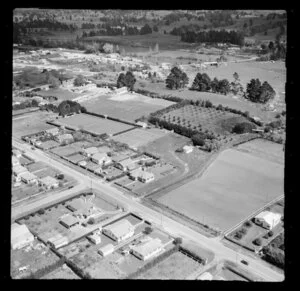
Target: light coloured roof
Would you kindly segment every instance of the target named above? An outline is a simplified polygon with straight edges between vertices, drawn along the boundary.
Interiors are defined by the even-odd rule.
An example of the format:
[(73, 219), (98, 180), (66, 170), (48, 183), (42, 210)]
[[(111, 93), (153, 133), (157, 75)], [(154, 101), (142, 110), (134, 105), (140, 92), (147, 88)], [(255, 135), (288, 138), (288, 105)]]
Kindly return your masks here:
[(93, 155), (92, 158), (95, 159), (100, 160), (108, 157), (107, 156), (105, 153), (97, 153)]
[(57, 183), (58, 182), (57, 179), (54, 178), (50, 176), (46, 176), (46, 177), (40, 179), (41, 182), (46, 185), (52, 185)]
[(115, 247), (111, 244), (108, 244), (98, 249), (105, 253), (107, 251), (113, 250), (114, 248)]
[(83, 149), (83, 153), (84, 152), (88, 154), (93, 154), (98, 153), (98, 149), (95, 147), (91, 147)]
[(30, 234), (31, 234), (26, 225), (22, 224), (23, 225), (16, 224), (18, 223), (13, 223), (11, 226), (11, 238), (12, 240), (17, 238), (23, 236)]
[(265, 220), (268, 224), (272, 225), (274, 221), (276, 221), (281, 218), (281, 214), (277, 213), (275, 213), (268, 211), (264, 211), (260, 213), (256, 216), (257, 219), (261, 219)]
[(124, 160), (119, 162), (119, 164), (120, 164), (124, 167), (126, 167), (132, 164), (133, 163), (135, 163), (130, 159), (126, 159)]
[(28, 171), (27, 168), (24, 167), (20, 165), (17, 165), (13, 167), (13, 172), (18, 173), (18, 174), (23, 172), (27, 172)]
[(26, 180), (38, 179), (37, 178), (37, 176), (30, 172), (27, 171), (22, 173), (21, 172), (20, 177)]
[(201, 280), (212, 280), (213, 278), (212, 274), (208, 272), (205, 272), (199, 276), (198, 279)]
[(154, 174), (150, 172), (142, 171), (141, 172), (140, 178), (141, 177), (143, 179), (154, 178)]
[(61, 139), (73, 139), (73, 136), (70, 134), (66, 133), (66, 134), (59, 135), (58, 138)]
[(132, 249), (140, 254), (144, 256), (146, 256), (154, 251), (158, 248), (162, 246), (161, 240), (157, 238), (150, 240), (144, 243), (133, 247)]
[(120, 237), (132, 231), (133, 229), (133, 227), (131, 223), (126, 219), (122, 219), (113, 224), (106, 226), (105, 229), (110, 230), (116, 237)]
[(78, 222), (77, 218), (73, 217), (75, 216), (69, 215), (67, 215), (63, 217), (59, 220), (61, 221), (67, 225), (69, 225), (69, 226), (74, 224)]

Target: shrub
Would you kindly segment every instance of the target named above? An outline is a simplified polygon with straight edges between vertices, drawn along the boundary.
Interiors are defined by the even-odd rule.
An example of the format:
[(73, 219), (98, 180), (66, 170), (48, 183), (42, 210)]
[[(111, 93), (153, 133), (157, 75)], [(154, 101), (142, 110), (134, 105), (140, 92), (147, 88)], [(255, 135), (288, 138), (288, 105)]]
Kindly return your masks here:
[(38, 213), (38, 214), (42, 215), (46, 212), (45, 211), (43, 208), (39, 210)]
[(149, 234), (154, 230), (150, 227), (148, 226), (146, 227), (145, 228), (144, 233), (148, 235)]
[(174, 244), (177, 245), (181, 245), (182, 243), (182, 238), (178, 237), (174, 239)]
[(239, 240), (240, 239), (241, 239), (243, 235), (238, 231), (237, 231), (234, 236), (235, 238)]
[(247, 122), (242, 122), (237, 124), (233, 127), (232, 132), (239, 134), (245, 133), (248, 132), (252, 132), (252, 128), (253, 129), (256, 127), (252, 124)]
[(251, 227), (252, 225), (253, 224), (249, 221), (246, 221), (244, 224), (245, 227)]
[(274, 231), (269, 231), (268, 234), (269, 237), (272, 237), (274, 233), (272, 232)]
[(258, 246), (261, 246), (262, 244), (262, 240), (259, 238), (258, 238), (254, 240), (253, 243), (254, 244)]
[(94, 224), (95, 223), (95, 219), (93, 217), (88, 220), (88, 224)]

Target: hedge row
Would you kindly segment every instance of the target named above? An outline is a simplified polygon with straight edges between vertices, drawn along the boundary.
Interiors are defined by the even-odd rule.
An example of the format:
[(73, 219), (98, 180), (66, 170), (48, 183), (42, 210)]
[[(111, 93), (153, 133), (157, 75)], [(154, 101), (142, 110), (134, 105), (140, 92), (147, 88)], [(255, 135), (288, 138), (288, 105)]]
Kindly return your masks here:
[(155, 266), (157, 264), (169, 257), (171, 255), (179, 250), (179, 245), (175, 246), (169, 250), (163, 253), (159, 256), (150, 261), (133, 273), (129, 274), (125, 279), (133, 279), (137, 277), (148, 270)]
[(77, 275), (81, 278), (84, 279), (92, 279), (92, 278), (89, 273), (84, 271), (75, 264), (75, 263), (68, 259), (65, 260), (68, 267)]
[(181, 246), (179, 247), (179, 251), (182, 251), (183, 253), (187, 253), (188, 255), (192, 257), (196, 260), (202, 263), (206, 262), (205, 261), (205, 260), (192, 251)]

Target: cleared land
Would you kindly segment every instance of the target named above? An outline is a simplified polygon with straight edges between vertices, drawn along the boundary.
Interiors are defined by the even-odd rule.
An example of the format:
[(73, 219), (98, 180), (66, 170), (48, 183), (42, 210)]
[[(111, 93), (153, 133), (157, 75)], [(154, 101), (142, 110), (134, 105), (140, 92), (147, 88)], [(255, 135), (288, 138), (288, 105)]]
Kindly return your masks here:
[(163, 131), (155, 128), (150, 128), (152, 129), (135, 129), (121, 134), (114, 137), (113, 136), (113, 140), (123, 143), (127, 144), (131, 147), (133, 148), (137, 148), (145, 145), (157, 139), (166, 135), (166, 132)]
[(169, 101), (165, 100), (161, 100), (155, 99), (138, 94), (134, 93), (126, 93), (124, 94), (108, 96), (110, 95), (103, 95), (96, 98), (81, 103), (90, 112), (100, 114), (105, 114), (112, 117), (133, 122), (135, 120), (141, 117), (150, 113), (174, 104), (174, 102)]
[[(207, 224), (212, 227), (224, 230), (235, 225), (248, 215), (268, 202), (277, 197), (283, 194), (283, 166), (251, 155), (234, 150), (224, 150), (218, 157), (208, 168), (201, 178), (195, 180), (157, 199), (162, 203), (200, 222)], [(241, 205), (237, 209), (236, 205)]]
[(133, 127), (126, 124), (106, 119), (85, 114), (77, 114), (66, 118), (62, 118), (55, 121), (57, 124), (72, 128), (76, 130), (82, 129), (95, 134), (100, 135), (105, 133), (110, 134), (115, 134), (120, 132), (125, 131)]

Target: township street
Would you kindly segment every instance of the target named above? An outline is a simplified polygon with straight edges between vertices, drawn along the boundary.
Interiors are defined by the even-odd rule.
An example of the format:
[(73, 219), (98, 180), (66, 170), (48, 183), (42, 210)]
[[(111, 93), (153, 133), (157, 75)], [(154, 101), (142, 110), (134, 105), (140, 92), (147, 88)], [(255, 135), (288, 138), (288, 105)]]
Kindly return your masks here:
[(203, 235), (156, 211), (143, 205), (135, 199), (126, 196), (120, 191), (96, 177), (90, 177), (83, 174), (53, 159), (45, 153), (39, 150), (32, 150), (30, 146), (27, 144), (20, 143), (13, 140), (13, 145), (21, 150), (25, 150), (27, 155), (35, 159), (47, 163), (63, 172), (67, 173), (77, 180), (79, 184), (75, 187), (66, 191), (58, 193), (54, 195), (29, 204), (26, 206), (17, 207), (12, 209), (12, 215), (15, 215), (30, 211), (50, 202), (66, 197), (71, 193), (74, 192), (74, 194), (79, 191), (90, 187), (91, 183), (93, 188), (111, 197), (120, 202), (127, 207), (128, 211), (132, 211), (140, 215), (144, 218), (157, 225), (158, 225), (168, 232), (175, 236), (179, 236), (196, 242), (201, 246), (212, 251), (218, 259), (226, 259), (234, 262), (244, 260), (248, 261), (249, 265), (247, 267), (242, 265), (240, 266), (248, 269), (251, 272), (261, 277), (267, 281), (283, 281), (285, 276), (271, 269), (268, 264), (258, 259), (252, 258), (244, 254), (242, 254), (223, 245), (219, 238), (208, 238)]

